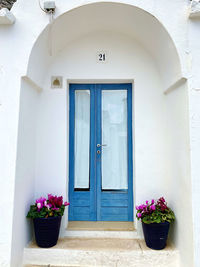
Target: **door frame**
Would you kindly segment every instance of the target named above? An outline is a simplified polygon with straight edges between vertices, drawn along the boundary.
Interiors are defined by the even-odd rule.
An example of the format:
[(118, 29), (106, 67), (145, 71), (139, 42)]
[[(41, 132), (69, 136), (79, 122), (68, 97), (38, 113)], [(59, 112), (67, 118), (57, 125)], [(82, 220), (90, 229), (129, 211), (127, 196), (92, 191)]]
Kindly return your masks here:
[[(68, 88), (69, 89), (71, 84), (77, 84), (81, 85), (82, 89), (87, 89), (87, 86), (96, 85), (97, 87), (103, 85), (110, 88), (105, 88), (109, 90), (112, 85), (114, 86), (113, 90), (120, 90), (122, 85), (125, 84), (127, 91), (127, 122), (129, 122), (127, 129), (127, 135), (128, 141), (127, 139), (128, 145), (127, 143), (128, 151), (128, 197), (129, 201), (132, 202), (128, 210), (129, 217), (128, 221), (134, 221), (133, 216), (134, 210), (133, 212), (134, 202), (134, 190), (133, 185), (134, 177), (133, 168), (134, 164), (133, 155), (133, 150), (134, 152), (133, 146), (134, 142), (133, 137), (133, 133), (134, 133), (132, 124), (134, 123), (132, 119), (133, 115), (133, 99), (134, 101), (133, 94), (134, 90), (133, 89), (133, 80), (115, 80), (114, 82), (110, 80), (103, 80), (97, 82), (97, 80), (67, 80)], [(74, 141), (70, 142), (73, 134), (74, 126), (71, 125), (72, 122), (70, 118), (70, 100), (69, 95), (71, 90), (68, 90), (69, 105), (68, 122), (69, 120), (68, 128), (69, 126), (68, 147), (68, 151), (67, 151), (69, 158), (69, 188), (68, 186), (69, 196), (72, 192), (72, 186), (74, 186), (74, 182), (70, 182), (74, 179), (70, 179), (70, 175), (74, 172), (74, 164), (71, 163), (74, 161), (74, 157), (72, 158), (69, 156), (72, 149), (74, 149)], [(96, 190), (92, 190), (95, 198), (94, 205), (96, 205), (95, 209), (97, 214), (99, 209), (98, 206), (99, 201), (96, 198), (101, 194), (97, 194)], [(96, 149), (96, 141), (94, 140), (91, 142), (94, 143), (95, 150), (90, 149), (91, 159), (93, 154), (95, 159)], [(101, 168), (96, 168), (93, 172), (101, 171)], [(95, 184), (91, 185), (98, 188), (97, 190), (102, 190)], [(94, 108), (91, 102), (90, 112)], [(91, 94), (91, 100), (94, 96), (94, 94)], [(90, 158), (90, 164), (94, 165)], [(90, 133), (93, 126), (95, 125), (91, 125)], [(101, 103), (97, 103), (97, 105), (101, 105)], [(101, 181), (97, 181), (97, 183), (101, 183)], [(90, 89), (90, 93), (91, 91), (93, 89)], [(97, 173), (94, 174), (97, 176)]]

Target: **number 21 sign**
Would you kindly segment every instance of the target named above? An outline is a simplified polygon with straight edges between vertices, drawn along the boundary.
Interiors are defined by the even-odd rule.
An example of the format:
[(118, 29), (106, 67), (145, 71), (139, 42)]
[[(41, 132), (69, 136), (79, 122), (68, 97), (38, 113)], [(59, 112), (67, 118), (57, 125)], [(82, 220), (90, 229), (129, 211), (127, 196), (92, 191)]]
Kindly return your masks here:
[(107, 53), (104, 51), (101, 51), (97, 52), (97, 62), (100, 63), (106, 63), (107, 59)]

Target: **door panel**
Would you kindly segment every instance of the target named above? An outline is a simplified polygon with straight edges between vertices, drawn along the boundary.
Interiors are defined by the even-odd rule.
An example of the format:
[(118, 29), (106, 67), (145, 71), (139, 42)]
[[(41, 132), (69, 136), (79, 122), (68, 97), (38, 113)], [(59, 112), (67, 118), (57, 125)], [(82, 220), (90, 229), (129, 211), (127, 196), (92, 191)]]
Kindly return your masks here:
[(76, 90), (75, 93), (75, 153), (74, 158), (75, 156), (74, 163), (75, 167), (74, 188), (77, 189), (89, 189), (90, 185), (89, 174), (89, 165), (90, 150), (89, 152), (90, 146), (90, 90)]
[[(95, 140), (94, 133), (95, 115), (94, 111), (95, 99), (95, 91), (91, 90), (92, 86), (91, 84), (87, 84), (81, 85), (71, 84), (70, 86), (69, 113), (70, 111), (69, 122), (69, 197), (70, 203), (69, 216), (69, 220), (90, 221), (96, 221), (96, 203), (95, 168)], [(81, 113), (87, 113), (80, 115), (83, 120), (87, 121), (88, 126), (88, 119), (90, 116), (89, 127), (90, 125), (89, 136), (90, 134), (89, 143), (89, 171), (86, 172), (86, 166), (82, 166), (85, 170), (84, 174), (84, 178), (81, 182), (85, 181), (80, 188), (76, 187), (77, 185), (80, 186), (80, 180), (81, 180), (78, 176), (80, 169), (78, 169), (81, 165), (82, 157), (77, 157), (79, 152), (81, 156), (86, 155), (87, 159), (83, 159), (88, 168), (88, 152), (82, 152), (83, 148), (88, 151), (88, 137), (85, 135), (85, 139), (81, 137), (82, 131), (81, 127), (79, 127), (80, 123), (76, 117), (76, 116), (81, 108)], [(82, 98), (85, 103), (85, 105), (76, 101), (77, 98)], [(75, 143), (79, 135), (81, 140), (79, 143), (79, 149)], [(79, 93), (80, 97), (77, 97), (76, 91), (83, 91), (83, 94)], [(89, 132), (85, 124), (83, 133)], [(86, 100), (86, 92), (90, 97), (90, 101)], [(80, 104), (82, 108), (76, 106)], [(89, 110), (89, 116), (87, 115)], [(79, 174), (83, 177), (81, 173)]]
[(70, 136), (69, 145), (70, 149), (69, 154), (69, 177), (70, 181), (69, 186), (70, 205), (69, 212), (69, 220), (120, 221), (133, 221), (133, 193), (132, 170), (132, 89), (131, 84), (70, 84)]
[(101, 109), (102, 115), (102, 144), (106, 146), (102, 146), (102, 170), (101, 174), (102, 178), (102, 190), (115, 190), (128, 189), (127, 162), (127, 90), (102, 90), (102, 105)]

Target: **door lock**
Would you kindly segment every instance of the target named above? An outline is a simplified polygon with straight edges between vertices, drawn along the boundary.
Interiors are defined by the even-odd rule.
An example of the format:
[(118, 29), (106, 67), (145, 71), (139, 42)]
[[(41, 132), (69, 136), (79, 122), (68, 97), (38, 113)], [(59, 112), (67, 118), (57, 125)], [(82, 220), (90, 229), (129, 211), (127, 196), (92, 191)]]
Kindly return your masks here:
[(102, 152), (99, 150), (97, 150), (97, 154), (100, 154)]
[(97, 144), (97, 147), (107, 146), (107, 144)]

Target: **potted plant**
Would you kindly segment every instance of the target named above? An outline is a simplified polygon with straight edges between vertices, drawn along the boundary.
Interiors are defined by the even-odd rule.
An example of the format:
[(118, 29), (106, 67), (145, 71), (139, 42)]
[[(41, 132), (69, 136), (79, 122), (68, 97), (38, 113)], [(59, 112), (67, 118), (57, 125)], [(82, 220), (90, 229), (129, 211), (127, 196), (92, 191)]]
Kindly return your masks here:
[(175, 220), (175, 216), (173, 211), (168, 207), (166, 202), (164, 198), (162, 197), (155, 201), (154, 199), (150, 201), (146, 201), (146, 203), (138, 206), (136, 206), (137, 213), (136, 214), (137, 219), (142, 221), (142, 225), (145, 241), (147, 246), (152, 249), (160, 250), (164, 248), (165, 248), (169, 230), (170, 224), (171, 222)]
[(60, 227), (61, 219), (64, 213), (65, 207), (69, 205), (68, 201), (63, 203), (63, 197), (61, 196), (57, 197), (50, 194), (48, 194), (48, 199), (42, 197), (36, 200), (35, 204), (30, 206), (30, 209), (27, 215), (27, 218), (32, 218), (33, 220), (35, 236), (36, 242), (39, 247), (47, 248), (56, 245), (58, 239)]

